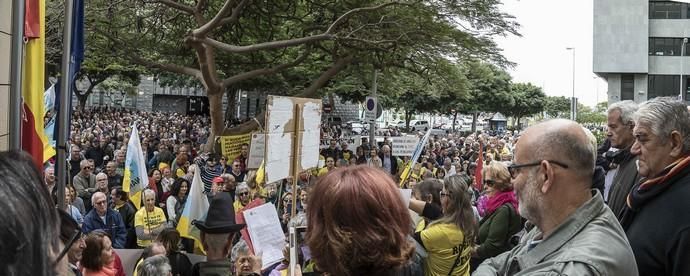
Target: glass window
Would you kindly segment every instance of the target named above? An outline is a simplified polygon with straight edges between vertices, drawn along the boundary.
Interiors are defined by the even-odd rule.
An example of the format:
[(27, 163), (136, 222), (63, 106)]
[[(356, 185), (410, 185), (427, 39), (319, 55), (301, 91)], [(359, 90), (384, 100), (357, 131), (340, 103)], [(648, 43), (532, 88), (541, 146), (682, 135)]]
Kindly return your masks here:
[(648, 99), (665, 96), (677, 97), (679, 95), (680, 83), (680, 75), (649, 75), (648, 86)]
[(650, 1), (649, 6), (649, 19), (676, 19), (687, 18), (688, 12), (687, 14), (688, 4), (686, 3), (682, 3), (667, 1)]
[(623, 74), (621, 80), (621, 100), (634, 100), (634, 75), (632, 74)]
[[(681, 52), (681, 46), (683, 41), (682, 38), (665, 38), (653, 37), (649, 39), (649, 56), (680, 56)], [(684, 55), (688, 55), (687, 53)]]

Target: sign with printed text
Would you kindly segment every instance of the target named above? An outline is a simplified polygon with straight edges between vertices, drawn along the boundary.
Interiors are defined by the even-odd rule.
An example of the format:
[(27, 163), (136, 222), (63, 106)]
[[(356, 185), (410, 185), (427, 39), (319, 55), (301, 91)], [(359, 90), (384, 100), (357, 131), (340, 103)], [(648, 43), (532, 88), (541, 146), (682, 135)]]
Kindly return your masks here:
[(413, 136), (404, 136), (402, 137), (392, 137), (392, 154), (395, 156), (413, 156), (415, 150), (419, 142), (419, 137)]
[(250, 169), (255, 169), (259, 168), (264, 158), (265, 150), (265, 134), (261, 133), (254, 133), (252, 135), (249, 153), (249, 156), (247, 162), (247, 167)]
[(221, 136), (220, 139), (221, 148), (223, 156), (224, 156), (231, 160), (237, 157), (241, 152), (241, 148), (243, 144), (249, 144), (251, 139), (251, 133), (238, 135), (228, 136)]

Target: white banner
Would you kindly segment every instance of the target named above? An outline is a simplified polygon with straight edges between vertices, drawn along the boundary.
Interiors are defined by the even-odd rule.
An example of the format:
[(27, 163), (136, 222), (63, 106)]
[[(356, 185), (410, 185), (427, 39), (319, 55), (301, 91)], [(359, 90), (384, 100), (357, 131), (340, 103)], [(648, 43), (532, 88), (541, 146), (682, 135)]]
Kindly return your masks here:
[(405, 136), (401, 137), (392, 137), (392, 155), (397, 156), (413, 156), (419, 142), (419, 137), (413, 136)]

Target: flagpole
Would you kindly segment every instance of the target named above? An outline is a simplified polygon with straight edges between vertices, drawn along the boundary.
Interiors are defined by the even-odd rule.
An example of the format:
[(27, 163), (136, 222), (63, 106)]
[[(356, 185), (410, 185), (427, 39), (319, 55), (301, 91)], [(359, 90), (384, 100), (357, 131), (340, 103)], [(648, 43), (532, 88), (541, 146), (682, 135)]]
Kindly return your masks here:
[(63, 36), (63, 47), (61, 63), (61, 78), (60, 109), (58, 112), (58, 137), (56, 137), (57, 169), (56, 173), (57, 177), (58, 196), (57, 196), (59, 208), (63, 210), (64, 204), (64, 198), (65, 184), (67, 177), (66, 161), (68, 154), (69, 145), (67, 144), (68, 136), (67, 130), (69, 125), (69, 115), (71, 103), (69, 103), (71, 90), (70, 86), (72, 82), (69, 78), (70, 74), (71, 49), (70, 45), (72, 40), (72, 34), (73, 0), (65, 0), (65, 10)]
[(24, 54), (24, 43), (23, 39), (24, 35), (23, 27), (24, 28), (25, 0), (14, 0), (12, 4), (12, 38), (11, 55), (10, 106), (9, 123), (10, 127), (9, 132), (9, 150), (21, 150), (21, 145), (22, 103), (22, 61)]

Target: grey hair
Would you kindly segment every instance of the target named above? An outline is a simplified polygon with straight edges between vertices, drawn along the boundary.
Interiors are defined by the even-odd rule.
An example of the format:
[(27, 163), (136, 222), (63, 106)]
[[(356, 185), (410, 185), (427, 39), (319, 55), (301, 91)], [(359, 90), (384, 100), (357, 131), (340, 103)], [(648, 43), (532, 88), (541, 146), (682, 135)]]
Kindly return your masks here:
[(607, 115), (615, 111), (620, 111), (620, 119), (622, 124), (626, 125), (635, 124), (634, 116), (638, 109), (638, 105), (634, 102), (630, 100), (625, 100), (614, 103), (609, 106), (607, 110)]
[(674, 98), (670, 97), (658, 97), (641, 104), (635, 116), (635, 123), (639, 125), (643, 125), (649, 128), (653, 134), (659, 137), (662, 143), (667, 142), (672, 132), (677, 131), (680, 133), (682, 141), (682, 148), (684, 153), (690, 151), (690, 113), (687, 108), (685, 103)]
[(235, 192), (238, 193), (243, 189), (249, 190), (249, 187), (247, 183), (246, 182), (242, 182), (238, 184), (236, 188)]
[(167, 257), (162, 255), (152, 256), (147, 258), (137, 267), (138, 275), (143, 276), (160, 276), (169, 275), (172, 270), (171, 265), (170, 265)]
[(144, 193), (144, 198), (145, 200), (146, 196), (153, 196), (154, 200), (156, 197), (156, 193), (151, 189), (146, 189), (142, 192)]
[(238, 243), (234, 245), (231, 251), (231, 262), (234, 264), (238, 260), (240, 256), (249, 255), (250, 251), (248, 245), (242, 238)]

